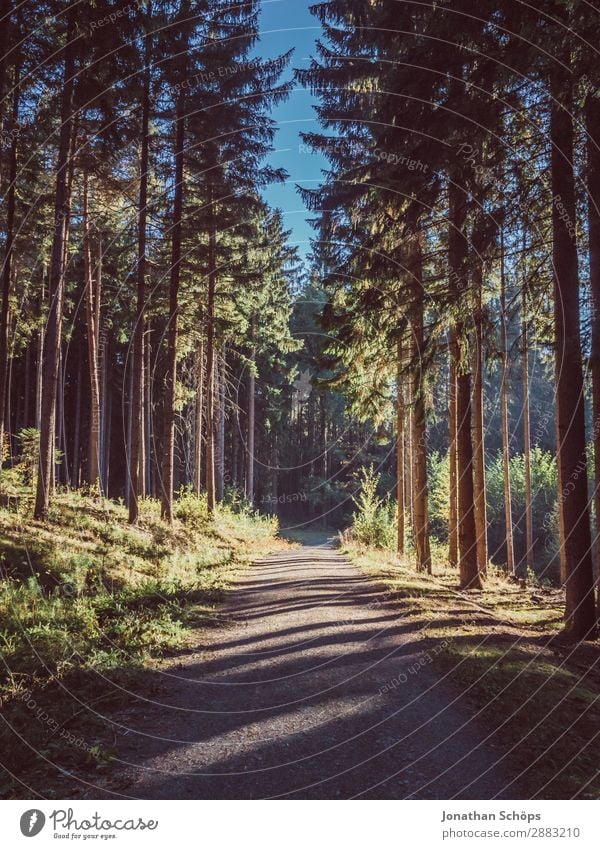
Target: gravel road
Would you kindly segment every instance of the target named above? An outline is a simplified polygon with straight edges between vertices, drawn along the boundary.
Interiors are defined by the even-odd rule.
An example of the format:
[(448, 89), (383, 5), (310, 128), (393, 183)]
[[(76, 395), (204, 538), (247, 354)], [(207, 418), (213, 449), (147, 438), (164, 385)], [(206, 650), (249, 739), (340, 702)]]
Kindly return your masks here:
[(270, 556), (250, 569), (231, 591), (222, 612), (226, 625), (199, 631), (199, 643), (192, 654), (153, 674), (159, 679), (152, 701), (138, 696), (115, 719), (126, 729), (119, 732), (115, 748), (117, 761), (102, 795), (113, 797), (188, 799), (261, 798), (409, 798), (460, 799), (522, 798), (516, 772), (498, 739), (486, 739), (489, 732), (474, 717), (475, 710), (457, 688), (439, 678), (414, 625), (404, 620), (383, 586), (373, 583), (333, 549), (315, 545)]

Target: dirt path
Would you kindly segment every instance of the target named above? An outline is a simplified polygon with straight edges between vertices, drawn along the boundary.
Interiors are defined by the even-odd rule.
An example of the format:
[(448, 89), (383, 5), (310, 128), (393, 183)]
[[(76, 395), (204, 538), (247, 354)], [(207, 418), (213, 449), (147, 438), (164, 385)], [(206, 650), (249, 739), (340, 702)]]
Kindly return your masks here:
[(486, 741), (486, 731), (471, 719), (473, 708), (452, 686), (438, 680), (430, 664), (408, 673), (423, 657), (423, 645), (386, 596), (385, 588), (375, 585), (332, 549), (308, 547), (273, 556), (254, 566), (234, 588), (224, 609), (225, 627), (203, 631), (197, 652), (176, 665), (157, 672), (161, 682), (153, 702), (137, 699), (115, 719), (127, 729), (118, 735), (116, 753), (121, 765), (111, 780), (108, 795), (148, 798), (510, 798), (521, 798), (514, 771), (497, 742)]

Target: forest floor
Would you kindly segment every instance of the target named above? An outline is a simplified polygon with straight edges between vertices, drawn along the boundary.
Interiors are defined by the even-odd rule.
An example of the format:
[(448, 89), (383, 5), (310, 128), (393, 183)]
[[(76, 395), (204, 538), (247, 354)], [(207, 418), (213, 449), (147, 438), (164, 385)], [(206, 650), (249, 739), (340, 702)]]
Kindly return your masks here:
[(557, 629), (560, 600), (556, 591), (520, 588), (492, 575), (483, 594), (460, 594), (453, 589), (454, 578), (442, 571), (431, 579), (386, 555), (351, 547), (342, 554), (332, 548), (326, 534), (314, 537), (311, 545), (276, 551), (239, 573), (216, 617), (194, 623), (184, 646), (125, 678), (105, 673), (102, 691), (65, 721), (72, 749), (90, 740), (92, 715), (95, 753), (84, 762), (70, 762), (52, 771), (47, 758), (34, 786), (41, 795), (57, 798), (479, 798), (598, 798), (598, 645), (586, 646), (575, 652), (548, 639)]
[[(418, 585), (429, 582), (395, 565), (393, 585), (383, 558), (353, 551), (352, 558), (362, 561), (360, 569), (331, 547), (306, 546), (264, 558), (240, 577), (221, 608), (218, 628), (199, 628), (187, 652), (165, 660), (131, 685), (128, 701), (109, 713), (113, 734), (111, 754), (95, 773), (62, 778), (60, 791), (67, 796), (145, 798), (518, 798), (572, 795), (574, 784), (561, 773), (556, 754), (551, 752), (554, 780), (548, 784), (547, 764), (540, 760), (536, 771), (528, 769), (538, 752), (534, 745), (527, 762), (515, 748), (504, 721), (519, 721), (505, 713), (480, 711), (480, 693), (454, 673), (466, 636), (481, 614), (455, 595), (434, 601)], [(499, 640), (512, 638), (495, 619), (486, 624)], [(535, 674), (547, 677), (549, 658), (542, 657)], [(572, 721), (573, 704), (568, 702), (563, 727)], [(577, 771), (575, 783), (581, 789), (583, 776)], [(543, 720), (548, 707), (536, 715)], [(540, 711), (538, 700), (530, 706)]]
[(32, 521), (32, 488), (16, 486), (0, 511), (0, 797), (65, 796), (65, 780), (71, 773), (97, 775), (111, 759), (113, 736), (111, 711), (131, 702), (130, 691), (147, 683), (147, 672), (165, 656), (176, 656), (196, 639), (197, 630), (218, 624), (220, 605), (231, 582), (257, 558), (275, 549), (288, 550), (291, 545), (277, 537), (278, 521), (224, 505), (213, 518), (209, 517), (205, 500), (183, 492), (177, 502), (175, 522), (169, 527), (160, 518), (160, 503), (151, 499), (141, 500), (139, 523), (129, 526), (124, 505), (99, 497), (99, 493), (57, 491), (47, 523)]

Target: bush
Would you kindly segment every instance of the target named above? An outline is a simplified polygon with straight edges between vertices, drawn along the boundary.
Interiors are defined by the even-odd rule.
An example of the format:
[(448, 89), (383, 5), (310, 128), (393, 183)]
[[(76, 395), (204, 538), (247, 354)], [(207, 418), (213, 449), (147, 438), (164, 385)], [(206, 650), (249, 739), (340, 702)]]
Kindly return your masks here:
[(185, 524), (193, 528), (200, 530), (206, 526), (209, 520), (209, 515), (206, 495), (199, 496), (189, 487), (182, 487), (179, 492), (179, 497), (174, 506), (175, 516)]
[[(557, 468), (554, 456), (537, 446), (531, 452), (532, 499), (534, 540), (534, 557), (536, 569), (543, 568), (551, 561), (558, 550), (557, 485)], [(505, 535), (506, 531), (503, 466), (502, 456), (500, 452), (488, 466), (486, 472), (488, 523), (488, 536), (490, 559), (506, 563)], [(524, 558), (526, 546), (525, 531), (525, 464), (523, 455), (514, 455), (510, 460), (511, 493), (515, 558), (517, 564)]]
[(353, 538), (364, 545), (382, 549), (393, 549), (396, 541), (396, 510), (388, 496), (384, 499), (377, 495), (380, 478), (372, 468), (363, 469), (360, 474), (360, 494), (353, 499), (358, 511), (353, 516), (352, 532)]
[(429, 509), (430, 531), (432, 537), (441, 542), (447, 542), (448, 538), (449, 515), (450, 469), (449, 456), (436, 451), (429, 456), (428, 480), (429, 484)]

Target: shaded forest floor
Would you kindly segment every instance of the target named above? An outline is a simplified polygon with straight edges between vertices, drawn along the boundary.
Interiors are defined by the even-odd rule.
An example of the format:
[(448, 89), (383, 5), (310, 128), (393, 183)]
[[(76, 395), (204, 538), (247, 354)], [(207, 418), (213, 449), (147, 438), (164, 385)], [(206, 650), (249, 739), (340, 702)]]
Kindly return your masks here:
[(419, 632), (420, 638), (437, 646), (428, 661), (438, 675), (466, 693), (474, 705), (477, 715), (494, 737), (499, 736), (508, 747), (511, 759), (522, 772), (522, 784), (540, 798), (600, 798), (600, 646), (597, 642), (571, 646), (555, 638), (562, 625), (564, 591), (545, 586), (523, 586), (492, 570), (482, 591), (458, 592), (455, 571), (439, 564), (434, 567), (434, 577), (416, 573), (413, 566), (391, 555), (349, 544), (344, 551), (361, 570), (384, 585), (404, 617)]
[[(383, 585), (373, 582), (334, 549), (306, 546), (264, 558), (240, 576), (221, 609), (218, 628), (198, 627), (190, 651), (165, 660), (131, 684), (129, 701), (113, 708), (107, 718), (114, 734), (109, 760), (93, 774), (79, 770), (62, 782), (62, 792), (69, 797), (210, 799), (307, 798), (509, 798), (523, 796), (519, 773), (501, 739), (489, 739), (484, 726), (476, 717), (468, 697), (422, 662), (436, 641), (424, 639), (410, 619), (403, 616)], [(393, 687), (405, 675), (408, 685)]]

